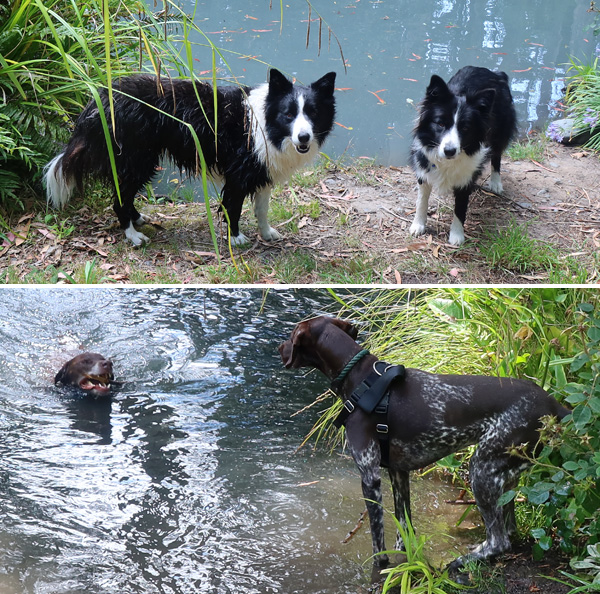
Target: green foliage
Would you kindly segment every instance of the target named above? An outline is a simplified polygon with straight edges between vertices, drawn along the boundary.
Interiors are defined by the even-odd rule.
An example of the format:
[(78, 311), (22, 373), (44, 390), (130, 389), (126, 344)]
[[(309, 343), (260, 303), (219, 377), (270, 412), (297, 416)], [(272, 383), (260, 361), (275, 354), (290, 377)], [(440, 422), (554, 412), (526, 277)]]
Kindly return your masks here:
[(572, 413), (560, 429), (553, 422), (548, 423), (542, 439), (544, 446), (530, 473), (527, 482), (520, 490), (532, 504), (541, 506), (542, 522), (530, 532), (536, 541), (533, 553), (540, 558), (556, 539), (561, 550), (573, 556), (572, 566), (576, 569), (584, 570), (590, 574), (590, 579), (600, 583), (600, 566), (597, 555), (597, 545), (600, 541), (600, 318), (597, 312), (597, 304), (583, 303), (578, 309), (579, 321), (578, 330), (582, 338), (582, 348), (574, 355), (557, 362), (557, 369), (561, 369), (559, 376), (569, 381), (556, 382), (555, 392), (573, 408)]
[(588, 64), (586, 64), (571, 57), (571, 62), (565, 101), (569, 110), (569, 114), (575, 119), (574, 130), (589, 131), (591, 137), (584, 146), (600, 152), (600, 63), (598, 57)]
[(423, 535), (416, 535), (408, 516), (405, 519), (405, 526), (392, 515), (398, 531), (403, 540), (405, 547), (404, 554), (406, 559), (393, 567), (382, 570), (382, 574), (387, 576), (383, 585), (382, 594), (392, 591), (402, 594), (446, 594), (468, 589), (450, 579), (447, 569), (439, 570), (431, 566), (425, 556), (424, 550), (428, 539)]
[(552, 284), (569, 284), (573, 283), (582, 284), (587, 281), (588, 273), (577, 261), (571, 258), (565, 258), (553, 247), (538, 240), (529, 237), (527, 229), (528, 225), (519, 225), (514, 221), (510, 221), (507, 226), (492, 231), (486, 230), (479, 248), (481, 253), (492, 268), (498, 269), (520, 274), (546, 272)]
[(511, 143), (507, 150), (507, 155), (513, 160), (527, 160), (542, 161), (544, 157), (547, 141), (543, 136), (538, 136), (532, 137), (528, 136), (526, 140), (521, 140)]
[[(125, 3), (86, 0), (79, 2), (28, 0), (10, 0), (0, 19), (0, 171), (0, 203), (18, 199), (18, 190), (24, 185), (34, 184), (39, 180), (42, 168), (55, 151), (56, 141), (63, 139), (67, 131), (66, 121), (78, 113), (89, 98), (89, 88), (106, 85), (109, 75), (118, 75), (131, 70), (140, 60), (140, 23), (130, 17), (133, 11), (141, 12), (145, 6), (138, 0), (129, 0)], [(106, 31), (102, 5), (108, 6), (111, 29)], [(106, 57), (105, 51), (107, 38), (112, 40), (115, 49)]]

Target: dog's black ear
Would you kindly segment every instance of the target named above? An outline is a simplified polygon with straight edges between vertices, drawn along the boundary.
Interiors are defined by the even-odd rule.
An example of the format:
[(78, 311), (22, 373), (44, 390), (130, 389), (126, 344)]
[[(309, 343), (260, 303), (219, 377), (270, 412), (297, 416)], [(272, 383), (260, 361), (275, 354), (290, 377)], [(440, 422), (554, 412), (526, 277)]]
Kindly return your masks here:
[(448, 97), (451, 93), (447, 85), (443, 79), (437, 75), (433, 74), (431, 78), (430, 83), (426, 91), (426, 100), (435, 101), (443, 100)]
[(269, 94), (285, 94), (290, 92), (293, 87), (293, 83), (285, 76), (279, 71), (273, 68), (269, 72)]
[(330, 72), (325, 75), (310, 85), (312, 89), (320, 93), (332, 95), (335, 89), (336, 72)]
[(58, 372), (55, 377), (54, 379), (54, 383), (55, 385), (59, 383), (60, 382), (64, 382), (64, 378), (66, 373), (66, 368), (67, 364), (65, 364)]
[(333, 318), (331, 322), (341, 329), (353, 339), (356, 340), (358, 333), (358, 329), (351, 323), (341, 319)]
[(496, 92), (497, 91), (493, 88), (482, 90), (467, 98), (467, 100), (483, 114), (486, 115), (491, 109), (495, 100)]

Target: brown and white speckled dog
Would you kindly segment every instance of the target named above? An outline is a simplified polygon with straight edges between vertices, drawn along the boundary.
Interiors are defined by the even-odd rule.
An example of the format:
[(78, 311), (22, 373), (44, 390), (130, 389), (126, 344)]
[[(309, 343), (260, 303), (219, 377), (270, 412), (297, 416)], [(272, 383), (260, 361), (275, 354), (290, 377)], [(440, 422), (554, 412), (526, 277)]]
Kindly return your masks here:
[(56, 375), (54, 382), (56, 384), (60, 383), (66, 386), (76, 387), (93, 396), (97, 397), (110, 395), (111, 391), (111, 383), (114, 379), (112, 362), (100, 354), (87, 352), (79, 355), (66, 362)]
[[(382, 420), (381, 411), (366, 412), (352, 395), (378, 367), (376, 356), (366, 353), (348, 370), (348, 363), (363, 349), (356, 343), (357, 329), (347, 321), (327, 317), (317, 317), (297, 324), (290, 339), (280, 345), (279, 351), (286, 368), (315, 367), (334, 382), (335, 390), (348, 411), (344, 422), (349, 449), (361, 475), (363, 494), (367, 502), (374, 554), (385, 551), (380, 470), (383, 455), (387, 463), (393, 490), (396, 517), (403, 523), (405, 511), (410, 516), (409, 472), (426, 466), (468, 445), (479, 444), (470, 464), (471, 487), (486, 528), (486, 540), (471, 553), (454, 561), (452, 567), (460, 567), (466, 559), (489, 559), (510, 550), (510, 536), (516, 529), (513, 503), (500, 507), (497, 502), (503, 493), (516, 485), (520, 473), (526, 465), (522, 458), (510, 455), (510, 447), (525, 444), (531, 453), (536, 447), (542, 416), (551, 415), (562, 419), (570, 412), (533, 382), (509, 378), (461, 375), (443, 375), (407, 368), (390, 384), (386, 418)], [(385, 554), (374, 557), (376, 565), (385, 566), (389, 561)], [(346, 370), (341, 381), (334, 381)]]

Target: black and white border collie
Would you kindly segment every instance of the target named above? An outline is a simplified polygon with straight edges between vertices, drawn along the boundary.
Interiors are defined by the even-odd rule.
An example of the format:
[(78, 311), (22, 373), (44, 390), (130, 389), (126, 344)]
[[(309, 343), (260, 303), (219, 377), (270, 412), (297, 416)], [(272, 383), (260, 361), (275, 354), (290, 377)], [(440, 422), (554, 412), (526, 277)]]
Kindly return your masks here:
[(433, 75), (419, 110), (419, 116), (414, 132), (409, 162), (416, 174), (419, 186), (415, 217), (409, 231), (413, 236), (425, 233), (429, 198), (433, 185), (441, 195), (453, 191), (455, 201), (454, 216), (449, 235), (449, 243), (458, 246), (464, 242), (464, 226), (469, 198), (486, 161), (491, 158), (492, 171), (489, 185), (492, 192), (499, 195), (504, 191), (500, 179), (501, 156), (516, 132), (516, 116), (507, 76), (504, 72), (493, 72), (485, 68), (466, 66), (459, 70), (447, 84), (438, 75)]
[[(333, 127), (335, 112), (334, 86), (336, 74), (332, 71), (308, 86), (295, 85), (276, 69), (270, 69), (269, 82), (255, 87), (218, 86), (216, 92), (217, 119), (214, 114), (215, 102), (212, 84), (186, 80), (159, 78), (149, 75), (136, 75), (120, 79), (114, 83), (114, 135), (112, 129), (107, 90), (99, 91), (111, 136), (121, 201), (115, 192), (114, 209), (127, 238), (136, 246), (150, 240), (134, 227), (149, 221), (134, 208), (134, 196), (152, 178), (162, 156), (170, 158), (176, 166), (192, 175), (200, 174), (200, 161), (189, 125), (195, 131), (210, 175), (222, 185), (221, 204), (228, 217), (232, 245), (240, 245), (248, 241), (239, 230), (239, 221), (245, 196), (252, 196), (260, 235), (267, 241), (279, 239), (281, 235), (269, 225), (267, 216), (271, 189), (276, 184), (288, 181), (292, 173), (313, 160)], [(96, 102), (91, 100), (77, 120), (73, 134), (66, 148), (45, 167), (45, 178), (48, 200), (57, 208), (63, 208), (77, 188), (80, 192), (86, 178), (98, 178), (115, 187), (101, 115)]]

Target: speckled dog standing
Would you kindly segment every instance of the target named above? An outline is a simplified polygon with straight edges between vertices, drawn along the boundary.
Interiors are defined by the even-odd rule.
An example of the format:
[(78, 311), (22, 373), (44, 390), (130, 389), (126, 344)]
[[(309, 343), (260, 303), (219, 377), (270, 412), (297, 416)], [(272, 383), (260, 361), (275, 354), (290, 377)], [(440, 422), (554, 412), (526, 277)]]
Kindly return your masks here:
[[(510, 447), (525, 444), (529, 453), (534, 453), (542, 417), (550, 415), (562, 420), (569, 412), (544, 390), (531, 381), (483, 376), (434, 374), (415, 369), (386, 365), (356, 343), (357, 331), (353, 325), (343, 320), (321, 316), (299, 323), (292, 332), (291, 338), (280, 345), (279, 351), (286, 368), (315, 367), (332, 380), (332, 388), (345, 404), (337, 423), (345, 425), (348, 447), (361, 475), (362, 489), (369, 513), (373, 550), (375, 554), (385, 551), (380, 466), (387, 466), (392, 484), (396, 517), (404, 524), (405, 511), (410, 518), (409, 472), (426, 466), (469, 445), (479, 444), (470, 462), (470, 483), (478, 507), (485, 524), (486, 540), (470, 553), (455, 560), (451, 565), (457, 569), (468, 559), (490, 559), (511, 549), (510, 537), (516, 528), (513, 503), (499, 507), (498, 501), (502, 494), (516, 485), (520, 473), (527, 465), (526, 461), (509, 453)], [(375, 565), (387, 566), (388, 556), (381, 554), (375, 556)], [(402, 547), (400, 538), (396, 546)]]

